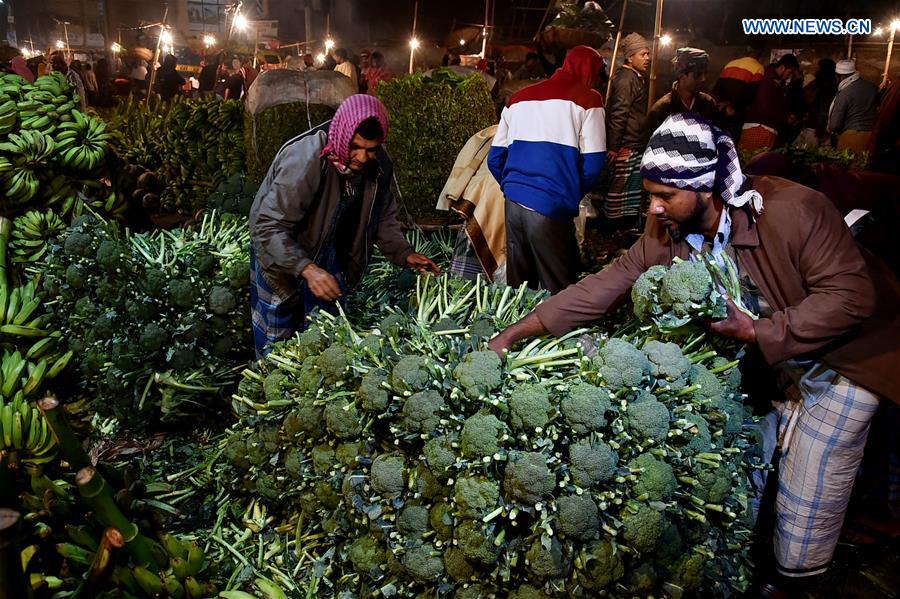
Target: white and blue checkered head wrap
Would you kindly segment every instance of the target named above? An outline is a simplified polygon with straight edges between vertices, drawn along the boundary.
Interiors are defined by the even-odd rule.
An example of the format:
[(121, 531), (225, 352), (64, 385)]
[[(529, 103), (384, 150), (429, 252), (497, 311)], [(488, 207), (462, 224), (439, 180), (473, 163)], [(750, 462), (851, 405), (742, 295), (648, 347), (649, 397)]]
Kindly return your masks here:
[(728, 135), (700, 115), (689, 113), (678, 113), (669, 116), (653, 134), (643, 155), (640, 170), (642, 177), (651, 181), (681, 189), (702, 192), (715, 192), (727, 204), (737, 207), (742, 207), (749, 204), (756, 216), (763, 211), (763, 198), (757, 191), (753, 190), (748, 179), (742, 172), (734, 142)]

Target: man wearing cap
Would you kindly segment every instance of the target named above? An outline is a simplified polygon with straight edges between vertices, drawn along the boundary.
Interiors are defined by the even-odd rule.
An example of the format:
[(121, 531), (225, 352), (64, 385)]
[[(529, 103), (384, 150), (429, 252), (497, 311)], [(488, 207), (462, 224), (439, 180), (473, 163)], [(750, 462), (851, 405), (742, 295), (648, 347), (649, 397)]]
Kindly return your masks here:
[(731, 61), (723, 67), (713, 89), (713, 96), (717, 99), (726, 130), (735, 140), (739, 139), (748, 106), (755, 97), (756, 90), (763, 78), (765, 68), (759, 61), (763, 48), (759, 43), (747, 47), (746, 55)]
[(622, 40), (621, 49), (625, 60), (622, 66), (616, 70), (608, 103), (608, 114), (606, 128), (609, 168), (613, 174), (602, 206), (605, 217), (620, 224), (619, 229), (639, 226), (643, 210), (643, 193), (639, 171), (640, 159), (645, 141), (644, 130), (648, 104), (647, 73), (650, 63), (650, 46), (646, 39), (636, 33), (631, 33)]
[(261, 358), (271, 349), (271, 345), (305, 329), (307, 315), (315, 308), (335, 312), (335, 302), (345, 297), (363, 277), (375, 245), (396, 265), (439, 274), (439, 268), (427, 257), (414, 251), (404, 236), (396, 216), (397, 206), (391, 191), (392, 163), (381, 146), (388, 133), (388, 112), (382, 103), (372, 95), (352, 95), (340, 105), (332, 120), (285, 143), (275, 157), (252, 205), (250, 215), (252, 325), (257, 356)]
[(857, 70), (854, 59), (838, 60), (835, 71), (838, 79), (838, 90), (829, 110), (828, 130), (837, 136), (837, 150), (848, 149), (859, 152), (866, 150), (874, 124), (878, 100), (878, 91), (876, 85), (862, 78)]
[(900, 361), (900, 314), (900, 284), (883, 263), (857, 246), (837, 209), (823, 194), (778, 177), (744, 177), (732, 139), (700, 116), (677, 113), (667, 118), (651, 138), (640, 164), (644, 187), (650, 195), (650, 209), (645, 233), (625, 254), (607, 267), (541, 303), (533, 312), (495, 337), (489, 345), (500, 354), (521, 339), (550, 333), (559, 336), (606, 316), (629, 297), (632, 285), (651, 265), (670, 265), (675, 257), (693, 260), (700, 251), (710, 251), (718, 260), (724, 253), (734, 258), (747, 295), (747, 306), (759, 316), (755, 321), (728, 301), (728, 318), (709, 324), (710, 331), (742, 342), (780, 373), (786, 398), (772, 397), (778, 414), (780, 463), (775, 510), (774, 552), (779, 586), (825, 572), (832, 560), (873, 415), (882, 396), (900, 403), (900, 380), (895, 372)]
[(701, 90), (705, 82), (708, 65), (708, 54), (701, 49), (685, 47), (677, 50), (672, 62), (676, 80), (672, 86), (672, 90), (659, 99), (652, 107), (648, 113), (645, 129), (645, 139), (649, 140), (650, 137), (668, 116), (677, 113), (692, 112), (703, 116), (712, 121), (717, 121), (718, 113), (715, 98)]
[(738, 144), (741, 150), (751, 150), (776, 147), (779, 135), (783, 133), (787, 120), (785, 101), (785, 88), (800, 69), (798, 59), (792, 54), (785, 54), (774, 64), (770, 64), (765, 68), (764, 75), (747, 110), (746, 121), (743, 126)]

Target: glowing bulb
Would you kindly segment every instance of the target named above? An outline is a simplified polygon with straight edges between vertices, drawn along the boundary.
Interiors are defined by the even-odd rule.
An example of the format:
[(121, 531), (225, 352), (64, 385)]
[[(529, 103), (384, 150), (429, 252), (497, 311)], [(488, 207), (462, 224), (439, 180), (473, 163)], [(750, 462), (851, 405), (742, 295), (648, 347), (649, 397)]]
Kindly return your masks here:
[(211, 47), (215, 45), (217, 41), (214, 35), (203, 35), (203, 42), (204, 44), (207, 48)]
[(171, 32), (165, 30), (161, 33), (160, 38), (163, 44), (169, 46), (173, 43), (173, 38)]
[(416, 38), (412, 38), (410, 41), (410, 47), (414, 50), (418, 49), (420, 46), (420, 41)]
[(114, 41), (111, 45), (111, 51), (114, 53), (118, 53), (122, 51), (122, 49), (121, 45)]
[(334, 48), (335, 44), (334, 40), (328, 37), (325, 41), (325, 46), (326, 52), (329, 52)]
[(64, 49), (65, 47), (65, 45), (63, 41), (61, 40), (57, 40), (55, 43), (56, 48), (60, 49)]
[(670, 44), (672, 40), (671, 35), (670, 37), (667, 33), (666, 35), (661, 36), (660, 41), (661, 45), (666, 46)]
[(460, 39), (459, 41), (459, 45), (462, 46), (466, 44), (466, 41), (464, 39)]
[(900, 19), (891, 22), (891, 29), (895, 31), (899, 29), (900, 29)]
[(249, 26), (249, 22), (247, 18), (243, 14), (239, 14), (234, 17), (233, 26), (241, 31), (246, 30)]
[(30, 55), (29, 50), (25, 48), (20, 49), (20, 51), (24, 58), (28, 58)]
[(323, 64), (325, 61), (326, 57), (325, 53), (319, 53), (316, 57), (316, 62), (320, 63), (318, 64)]
[(878, 36), (882, 35), (883, 31), (883, 28), (879, 26), (879, 27), (876, 28), (873, 33), (874, 35)]

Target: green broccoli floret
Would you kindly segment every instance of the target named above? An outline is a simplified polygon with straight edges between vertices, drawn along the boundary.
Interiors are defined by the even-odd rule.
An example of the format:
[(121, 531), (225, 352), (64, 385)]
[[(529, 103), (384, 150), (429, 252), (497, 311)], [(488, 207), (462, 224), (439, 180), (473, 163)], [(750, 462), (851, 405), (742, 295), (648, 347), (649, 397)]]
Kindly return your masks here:
[(631, 470), (636, 471), (637, 479), (633, 487), (635, 493), (639, 496), (645, 495), (652, 501), (665, 501), (672, 497), (677, 488), (677, 481), (671, 466), (648, 453), (640, 455), (629, 462), (628, 466)]
[(219, 338), (214, 341), (212, 346), (209, 349), (210, 353), (216, 356), (223, 356), (229, 353), (234, 346), (234, 340), (229, 336), (225, 336)]
[(67, 267), (65, 275), (66, 283), (71, 287), (75, 289), (82, 289), (87, 284), (88, 276), (87, 271), (81, 266), (77, 264), (72, 264)]
[(335, 456), (340, 465), (347, 469), (351, 469), (357, 467), (357, 461), (359, 456), (364, 450), (363, 444), (360, 442), (347, 442), (339, 444), (335, 451)]
[(725, 433), (729, 435), (736, 435), (742, 431), (745, 414), (744, 406), (740, 402), (730, 399), (723, 399), (712, 405), (714, 411), (710, 416), (711, 421), (717, 422), (724, 425)]
[(601, 441), (594, 442), (583, 440), (573, 444), (569, 447), (570, 469), (575, 484), (584, 488), (589, 488), (596, 483), (612, 479), (615, 474), (619, 456), (605, 443)]
[(448, 541), (452, 538), (453, 528), (453, 519), (451, 513), (451, 507), (449, 503), (443, 501), (435, 503), (429, 511), (429, 522), (438, 539), (444, 542)]
[(402, 493), (405, 487), (405, 462), (403, 457), (385, 454), (382, 454), (374, 459), (371, 466), (370, 478), (370, 482), (374, 490), (383, 495), (391, 497), (397, 496)]
[(685, 590), (696, 590), (702, 585), (705, 579), (705, 572), (708, 559), (702, 554), (693, 552), (688, 555), (683, 555), (674, 565), (671, 572), (671, 582)]
[(279, 482), (270, 473), (262, 472), (257, 475), (255, 482), (255, 492), (265, 499), (273, 500), (277, 500), (283, 495), (283, 491), (280, 487)]
[(650, 439), (659, 443), (666, 439), (669, 428), (670, 416), (668, 408), (650, 395), (640, 395), (638, 400), (628, 403), (626, 410), (626, 420), (629, 431), (634, 435), (643, 438)]
[(640, 386), (645, 376), (650, 373), (650, 364), (645, 354), (626, 340), (615, 338), (609, 338), (599, 349), (594, 359), (594, 363), (605, 383), (615, 391), (620, 389)]
[(398, 530), (408, 537), (420, 537), (429, 530), (429, 513), (428, 508), (420, 505), (407, 505), (402, 510), (398, 516), (396, 522)]
[(714, 290), (712, 278), (705, 264), (699, 261), (677, 261), (671, 266), (663, 277), (660, 286), (660, 299), (676, 317), (689, 317), (698, 312), (696, 306), (706, 307), (710, 297)]
[(436, 551), (433, 545), (427, 543), (420, 546), (407, 550), (402, 559), (402, 563), (406, 570), (413, 579), (422, 582), (430, 582), (439, 577), (444, 573), (443, 563), (439, 552)]
[(495, 536), (487, 529), (480, 526), (476, 521), (464, 520), (454, 529), (454, 541), (463, 553), (466, 560), (485, 565), (493, 564), (499, 555), (500, 546), (495, 543)]
[(510, 454), (504, 477), (504, 498), (509, 502), (531, 505), (539, 502), (546, 497), (551, 494), (556, 485), (556, 478), (547, 465), (547, 456), (538, 452), (514, 452)]
[(529, 574), (532, 579), (538, 581), (559, 578), (565, 575), (569, 567), (569, 561), (564, 554), (563, 548), (558, 539), (551, 537), (547, 547), (540, 537), (534, 539), (525, 555)]
[(665, 518), (660, 512), (646, 505), (640, 505), (636, 511), (624, 510), (620, 518), (623, 524), (622, 531), (624, 540), (633, 548), (640, 553), (649, 553), (653, 551), (665, 527)]
[(621, 578), (624, 574), (624, 566), (621, 555), (609, 540), (604, 539), (592, 541), (581, 556), (583, 567), (577, 573), (577, 578), (580, 584), (587, 589), (594, 590), (600, 590)]
[(647, 596), (655, 589), (657, 580), (657, 574), (652, 564), (644, 562), (632, 569), (628, 576), (627, 581), (628, 590), (632, 595), (639, 596)]
[(497, 354), (490, 350), (485, 351), (477, 351), (466, 354), (463, 359), (456, 367), (453, 372), (454, 377), (459, 383), (467, 396), (473, 399), (486, 395), (498, 387), (502, 383), (501, 362)]
[(311, 356), (302, 361), (299, 374), (296, 376), (297, 386), (297, 390), (302, 394), (316, 396), (323, 386), (323, 377), (317, 365), (317, 356)]
[(233, 289), (242, 289), (250, 285), (250, 267), (248, 262), (234, 262), (228, 266), (226, 274), (229, 284)]
[(432, 326), (432, 330), (435, 332), (450, 331), (457, 330), (461, 328), (459, 324), (451, 318), (445, 316)]
[(445, 551), (443, 557), (444, 568), (449, 578), (454, 581), (459, 582), (464, 582), (470, 580), (474, 575), (475, 571), (473, 565), (467, 560), (464, 551), (456, 547), (450, 546)]
[(512, 427), (519, 431), (532, 430), (545, 427), (549, 421), (549, 414), (551, 407), (547, 390), (539, 384), (521, 384), (514, 388), (509, 399), (510, 420)]
[(92, 248), (93, 239), (90, 234), (73, 231), (67, 235), (63, 248), (65, 253), (70, 256), (90, 257), (93, 253)]
[(658, 294), (660, 284), (668, 269), (662, 265), (653, 265), (640, 276), (633, 286), (631, 292), (631, 297), (635, 316), (639, 319), (644, 321), (661, 311)]
[(154, 323), (149, 323), (142, 331), (139, 340), (139, 344), (146, 350), (150, 352), (158, 351), (170, 340), (168, 332), (165, 329)]
[(601, 388), (581, 381), (571, 387), (567, 396), (563, 398), (560, 407), (561, 412), (567, 423), (575, 433), (582, 434), (600, 430), (607, 426), (606, 412), (612, 408), (608, 392)]
[(314, 470), (318, 473), (323, 475), (332, 471), (335, 466), (335, 453), (331, 446), (326, 443), (322, 443), (315, 446), (311, 451), (311, 456)]
[(181, 338), (187, 341), (195, 341), (201, 338), (206, 331), (206, 322), (201, 316), (191, 313), (184, 316), (179, 323), (176, 332)]
[(726, 465), (722, 464), (715, 468), (713, 468), (699, 464), (695, 464), (693, 473), (699, 484), (693, 488), (693, 494), (708, 503), (718, 504), (730, 495), (735, 481), (732, 471)]
[(191, 281), (180, 279), (174, 279), (169, 282), (167, 286), (168, 297), (175, 306), (182, 308), (189, 308), (195, 305), (199, 294), (197, 288)]
[(450, 489), (445, 482), (440, 481), (433, 475), (424, 462), (419, 462), (412, 478), (413, 484), (412, 492), (421, 496), (427, 500), (443, 499), (449, 496)]
[(551, 596), (547, 594), (540, 589), (531, 585), (525, 584), (509, 592), (506, 599), (546, 599)]
[(226, 287), (218, 286), (213, 286), (210, 291), (208, 301), (208, 307), (212, 313), (220, 315), (227, 315), (234, 309), (237, 303), (236, 299), (232, 291)]
[(206, 252), (202, 252), (191, 255), (189, 262), (190, 266), (197, 270), (198, 273), (202, 275), (210, 275), (218, 268), (218, 259), (210, 253)]
[[(732, 393), (739, 393), (741, 388), (742, 379), (740, 369), (736, 366), (719, 374), (720, 380), (725, 386), (728, 391)], [(712, 363), (713, 369), (721, 368), (728, 364), (730, 360), (720, 356), (714, 359)]]
[(695, 455), (698, 453), (709, 451), (712, 447), (711, 436), (707, 422), (702, 416), (695, 414), (688, 414), (682, 417), (692, 424), (684, 433), (681, 438), (682, 440), (687, 439), (687, 443), (680, 448), (682, 455), (688, 457)]
[(350, 403), (346, 398), (340, 398), (328, 403), (325, 407), (324, 412), (326, 424), (329, 431), (339, 438), (344, 439), (357, 438), (362, 430), (362, 425), (360, 415), (354, 404)]
[(453, 500), (461, 517), (480, 518), (486, 515), (496, 507), (499, 496), (499, 489), (497, 483), (481, 476), (475, 477), (462, 477), (455, 483)]
[(367, 335), (361, 340), (357, 346), (359, 352), (364, 354), (367, 353), (371, 355), (377, 356), (381, 353), (382, 347), (382, 341), (380, 336), (374, 333), (372, 333)]
[(88, 318), (96, 314), (97, 308), (89, 296), (81, 296), (75, 303), (75, 312), (79, 317)]
[(327, 341), (317, 326), (313, 325), (308, 328), (298, 335), (294, 348), (299, 360), (306, 360), (308, 357), (317, 355), (322, 349)]
[(342, 379), (344, 372), (349, 365), (351, 360), (351, 355), (347, 348), (337, 342), (328, 347), (317, 356), (316, 365), (320, 373), (324, 378), (324, 384), (330, 385)]
[(406, 400), (402, 409), (402, 424), (405, 431), (428, 434), (434, 431), (440, 423), (441, 411), (445, 410), (446, 406), (440, 394), (434, 390), (427, 390), (412, 395)]
[(479, 318), (469, 328), (471, 336), (485, 340), (490, 339), (496, 331), (496, 329), (492, 321), (486, 318)]
[(306, 469), (303, 463), (306, 458), (305, 452), (298, 447), (291, 447), (285, 452), (284, 467), (287, 473), (293, 478), (299, 480), (303, 480)]
[(708, 402), (717, 403), (724, 398), (725, 390), (717, 376), (701, 364), (696, 364), (691, 367), (690, 372), (690, 381), (692, 385), (698, 385), (701, 387), (693, 393), (694, 399), (701, 402)]
[(599, 526), (598, 506), (588, 494), (582, 495), (567, 495), (558, 498), (556, 502), (559, 529), (562, 534), (573, 539), (586, 540), (593, 538), (597, 533)]
[(102, 270), (109, 272), (114, 272), (123, 265), (125, 255), (124, 250), (118, 242), (111, 240), (104, 240), (100, 244), (96, 253), (96, 260)]
[(357, 393), (360, 399), (360, 405), (366, 411), (380, 413), (384, 411), (388, 406), (389, 398), (387, 391), (382, 385), (387, 379), (387, 375), (382, 369), (373, 369), (366, 374), (363, 378)]
[(349, 554), (349, 558), (354, 568), (355, 572), (367, 576), (373, 580), (379, 579), (383, 574), (383, 569), (386, 568), (386, 554), (381, 542), (372, 535), (367, 535), (356, 538), (350, 546)]
[(683, 549), (683, 543), (677, 526), (667, 519), (664, 525), (663, 531), (657, 544), (656, 555), (656, 561), (660, 564), (670, 564), (675, 561), (682, 555)]
[(423, 448), (423, 453), (427, 462), (428, 468), (437, 479), (443, 481), (448, 479), (451, 475), (448, 469), (456, 462), (456, 454), (452, 447), (450, 439), (444, 436), (428, 439)]
[(460, 437), (460, 446), (463, 456), (472, 459), (480, 459), (487, 456), (493, 456), (500, 449), (500, 438), (506, 431), (506, 427), (501, 421), (491, 414), (485, 413), (477, 413), (465, 419)]
[(115, 314), (112, 312), (104, 312), (98, 316), (94, 323), (92, 331), (95, 339), (101, 340), (110, 339), (116, 334), (117, 326), (115, 319)]
[(168, 364), (172, 369), (180, 371), (193, 368), (196, 364), (198, 356), (194, 350), (182, 347), (174, 350), (168, 360)]
[(405, 319), (403, 315), (394, 313), (392, 313), (384, 317), (379, 323), (378, 328), (384, 335), (391, 335), (400, 331), (404, 324)]
[(420, 356), (402, 356), (398, 361), (394, 367), (391, 374), (391, 384), (394, 389), (416, 391), (421, 390), (428, 386), (432, 379), (432, 375), (428, 367), (428, 362), (427, 358)]
[(168, 276), (164, 271), (154, 268), (146, 270), (142, 282), (144, 290), (150, 297), (162, 297), (167, 287)]
[(651, 373), (654, 377), (665, 379), (673, 390), (680, 390), (684, 385), (691, 367), (691, 362), (683, 353), (680, 347), (676, 343), (661, 342), (654, 339), (645, 344), (642, 349), (651, 363)]

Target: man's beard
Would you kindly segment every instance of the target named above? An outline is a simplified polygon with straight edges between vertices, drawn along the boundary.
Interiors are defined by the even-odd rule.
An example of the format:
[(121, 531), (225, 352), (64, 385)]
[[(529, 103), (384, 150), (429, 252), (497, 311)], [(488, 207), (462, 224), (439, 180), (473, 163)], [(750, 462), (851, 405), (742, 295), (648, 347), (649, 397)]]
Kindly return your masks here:
[(685, 220), (681, 222), (672, 221), (677, 224), (677, 227), (668, 226), (668, 231), (673, 240), (680, 241), (690, 234), (695, 233), (702, 233), (703, 217), (705, 211), (700, 192), (695, 192), (695, 203), (691, 212)]

